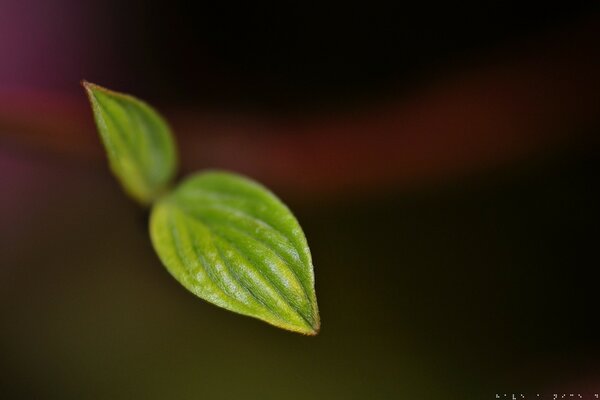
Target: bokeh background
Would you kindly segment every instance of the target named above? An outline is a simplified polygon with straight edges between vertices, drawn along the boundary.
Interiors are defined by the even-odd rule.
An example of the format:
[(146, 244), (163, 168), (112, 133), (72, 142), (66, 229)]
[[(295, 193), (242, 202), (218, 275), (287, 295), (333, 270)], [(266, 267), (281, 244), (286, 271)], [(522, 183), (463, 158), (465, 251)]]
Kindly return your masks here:
[[(0, 0), (0, 397), (12, 399), (490, 399), (507, 394), (600, 393), (598, 299), (598, 137), (600, 126), (600, 15), (596, 2), (545, 3), (536, 7), (505, 1), (436, 5), (413, 1), (384, 7), (375, 3), (206, 4), (181, 0), (159, 1)], [(289, 204), (301, 222), (312, 247), (323, 327), (317, 338), (302, 337), (216, 308), (194, 297), (172, 280), (153, 253), (147, 233), (147, 214), (126, 198), (109, 172), (80, 83), (81, 78), (139, 96), (163, 111), (175, 130), (182, 153), (182, 174), (202, 168), (224, 168), (247, 174), (267, 184)]]

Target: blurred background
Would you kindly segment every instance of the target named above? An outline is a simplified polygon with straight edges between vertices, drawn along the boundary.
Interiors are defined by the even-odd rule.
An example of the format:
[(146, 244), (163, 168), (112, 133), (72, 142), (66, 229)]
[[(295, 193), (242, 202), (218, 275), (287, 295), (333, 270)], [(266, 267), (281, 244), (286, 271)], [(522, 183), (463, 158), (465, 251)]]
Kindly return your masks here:
[[(512, 1), (437, 5), (415, 2), (384, 6), (375, 3), (205, 4), (180, 0), (156, 1), (0, 0), (0, 394), (9, 399), (493, 399), (506, 394), (600, 393), (598, 298), (598, 187), (600, 115), (600, 11), (595, 1), (528, 6)], [(147, 214), (126, 198), (109, 171), (80, 82), (81, 78), (143, 98), (163, 112), (175, 130), (182, 154), (182, 175), (203, 168), (224, 168), (244, 173), (267, 184), (288, 203), (304, 227), (313, 255), (323, 327), (317, 338), (302, 337), (219, 309), (192, 296), (172, 279), (155, 256), (147, 234)]]

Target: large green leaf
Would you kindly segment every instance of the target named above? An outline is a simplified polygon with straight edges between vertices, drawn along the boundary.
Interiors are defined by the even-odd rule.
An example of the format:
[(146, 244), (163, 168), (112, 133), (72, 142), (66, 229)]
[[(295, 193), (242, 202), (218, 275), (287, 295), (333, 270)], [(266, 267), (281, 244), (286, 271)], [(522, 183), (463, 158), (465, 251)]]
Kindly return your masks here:
[(155, 110), (145, 103), (131, 96), (111, 91), (87, 82), (83, 82), (92, 106), (96, 123), (103, 143), (106, 149), (112, 171), (117, 177), (128, 194), (143, 204), (149, 204), (163, 193), (176, 172), (177, 158), (174, 140), (166, 123)]
[(203, 299), (234, 312), (260, 319), (279, 327), (310, 335), (318, 333), (320, 323), (314, 287), (314, 276), (310, 252), (303, 232), (297, 221), (286, 206), (264, 187), (246, 178), (226, 172), (209, 172), (195, 175), (184, 181), (175, 191), (159, 200), (152, 210), (150, 228), (153, 245), (166, 268), (184, 287)]

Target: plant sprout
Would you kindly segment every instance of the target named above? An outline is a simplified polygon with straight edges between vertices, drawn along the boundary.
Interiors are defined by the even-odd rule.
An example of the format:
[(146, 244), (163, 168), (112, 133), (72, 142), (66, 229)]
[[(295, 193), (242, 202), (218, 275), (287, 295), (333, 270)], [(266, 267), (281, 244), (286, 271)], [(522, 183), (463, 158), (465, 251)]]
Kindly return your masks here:
[(151, 207), (150, 222), (150, 235), (153, 246), (163, 264), (172, 276), (193, 294), (211, 303), (234, 312), (259, 319), (278, 327), (308, 335), (316, 335), (321, 327), (314, 285), (314, 274), (310, 251), (304, 234), (297, 220), (290, 211), (276, 196), (263, 186), (245, 177), (225, 171), (205, 171), (193, 174), (177, 185), (173, 182), (177, 169), (178, 159), (175, 141), (165, 120), (151, 107), (144, 102), (129, 95), (118, 93), (84, 81), (83, 85), (87, 92), (100, 136), (106, 150), (111, 169), (127, 194), (143, 206)]

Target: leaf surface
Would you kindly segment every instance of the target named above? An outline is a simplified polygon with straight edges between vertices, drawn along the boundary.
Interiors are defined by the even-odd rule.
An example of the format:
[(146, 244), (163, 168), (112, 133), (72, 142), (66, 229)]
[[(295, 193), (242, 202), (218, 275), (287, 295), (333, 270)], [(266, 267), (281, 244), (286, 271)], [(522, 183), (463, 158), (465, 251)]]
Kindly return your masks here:
[(87, 82), (82, 82), (89, 96), (98, 130), (107, 153), (111, 169), (118, 179), (126, 192), (140, 203), (147, 205), (151, 203), (164, 192), (176, 172), (177, 164), (176, 146), (168, 125), (156, 111), (144, 102), (131, 96), (115, 92)]
[(310, 252), (303, 232), (296, 219), (285, 205), (267, 189), (255, 182), (241, 176), (225, 172), (209, 172), (192, 175), (170, 194), (160, 199), (154, 206), (151, 214), (150, 231), (154, 247), (166, 268), (183, 286), (202, 299), (237, 313), (257, 318), (279, 327), (309, 335), (316, 335), (320, 326), (319, 316), (314, 286), (314, 275)]

